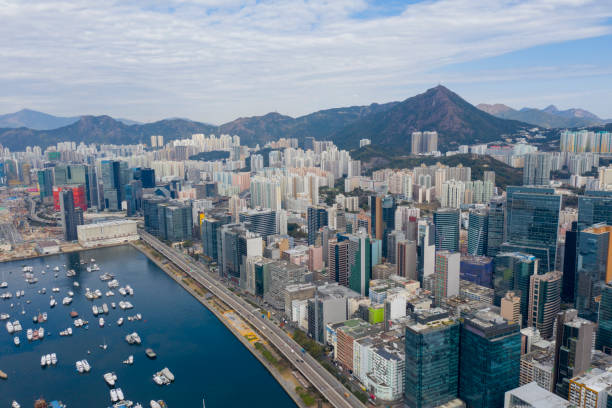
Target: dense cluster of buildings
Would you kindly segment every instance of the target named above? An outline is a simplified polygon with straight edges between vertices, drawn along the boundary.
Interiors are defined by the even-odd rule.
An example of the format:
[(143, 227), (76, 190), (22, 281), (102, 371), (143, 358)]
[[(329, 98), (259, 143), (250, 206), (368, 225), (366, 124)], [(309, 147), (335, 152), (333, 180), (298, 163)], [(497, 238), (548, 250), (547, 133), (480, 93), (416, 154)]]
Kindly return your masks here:
[[(9, 186), (34, 184), (41, 203), (59, 214), (65, 241), (78, 241), (83, 247), (127, 242), (138, 238), (137, 224), (167, 243), (185, 248), (238, 291), (264, 302), (290, 330), (300, 330), (329, 349), (329, 355), (344, 375), (355, 377), (372, 400), (403, 403), (409, 407), (568, 407), (605, 407), (612, 399), (612, 169), (598, 166), (602, 154), (609, 153), (605, 133), (564, 132), (559, 153), (544, 153), (523, 142), (513, 146), (471, 146), (467, 152), (487, 154), (524, 167), (523, 185), (498, 188), (494, 171), (484, 171), (474, 180), (470, 166), (423, 165), (410, 169), (382, 169), (365, 176), (359, 162), (329, 141), (282, 139), (265, 145), (266, 150), (242, 146), (237, 136), (196, 135), (164, 144), (163, 136), (151, 136), (150, 146), (90, 146), (67, 143), (42, 150), (36, 147), (17, 153), (4, 152), (2, 182)], [(576, 178), (588, 173), (587, 189), (570, 209), (564, 205), (562, 187), (551, 181), (551, 174), (565, 168)], [(436, 131), (413, 132), (411, 146), (414, 154), (438, 154)], [(209, 152), (223, 152), (222, 159), (196, 160)]]

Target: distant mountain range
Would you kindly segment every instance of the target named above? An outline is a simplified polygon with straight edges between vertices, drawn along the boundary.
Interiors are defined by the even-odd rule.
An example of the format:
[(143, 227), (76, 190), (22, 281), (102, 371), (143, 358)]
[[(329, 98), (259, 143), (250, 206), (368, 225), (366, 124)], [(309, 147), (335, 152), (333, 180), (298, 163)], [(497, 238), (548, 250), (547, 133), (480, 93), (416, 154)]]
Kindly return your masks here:
[(551, 105), (542, 110), (534, 108), (524, 108), (517, 110), (503, 104), (478, 104), (478, 108), (490, 114), (500, 118), (516, 120), (528, 123), (537, 126), (547, 128), (568, 128), (594, 126), (603, 124), (607, 122), (590, 112), (583, 109), (574, 108), (565, 110), (559, 110), (556, 106)]
[(505, 135), (510, 135), (532, 126), (524, 122), (499, 118), (473, 106), (451, 91), (443, 86), (438, 86), (403, 101), (323, 110), (295, 118), (277, 113), (271, 113), (261, 116), (243, 118), (218, 126), (182, 119), (170, 119), (144, 124), (128, 124), (107, 116), (83, 116), (79, 118), (59, 118), (70, 119), (71, 123), (48, 131), (39, 127), (0, 129), (0, 144), (18, 151), (28, 146), (38, 145), (45, 147), (63, 141), (127, 144), (136, 143), (149, 143), (150, 136), (156, 134), (164, 135), (165, 141), (188, 137), (193, 133), (235, 134), (241, 137), (242, 143), (250, 146), (261, 145), (281, 137), (296, 138), (302, 143), (307, 135), (319, 140), (332, 140), (341, 148), (352, 149), (358, 147), (359, 139), (368, 138), (375, 144), (385, 146), (400, 152), (409, 152), (411, 132), (422, 130), (436, 130), (439, 134), (439, 150), (455, 149), (458, 145), (497, 141)]
[[(76, 122), (81, 118), (80, 116), (70, 117), (64, 117), (56, 116), (33, 110), (27, 109), (23, 109), (19, 111), (12, 113), (0, 115), (0, 128), (26, 128), (34, 130), (51, 130), (70, 125)], [(128, 119), (118, 118), (116, 120), (128, 125), (137, 124), (141, 124), (139, 122)]]

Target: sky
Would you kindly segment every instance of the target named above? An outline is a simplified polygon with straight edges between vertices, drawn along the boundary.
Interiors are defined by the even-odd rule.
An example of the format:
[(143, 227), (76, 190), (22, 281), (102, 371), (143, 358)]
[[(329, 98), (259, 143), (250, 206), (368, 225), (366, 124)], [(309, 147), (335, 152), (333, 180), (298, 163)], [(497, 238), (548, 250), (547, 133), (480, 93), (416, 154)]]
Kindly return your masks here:
[(0, 0), (0, 114), (28, 108), (62, 116), (101, 114), (147, 122), (170, 117), (181, 117), (214, 124), (273, 111), (294, 117), (322, 109), (403, 100), (442, 83), (472, 103), (504, 103), (515, 108), (548, 106), (585, 108), (604, 118), (612, 118), (612, 0), (308, 0), (116, 0)]

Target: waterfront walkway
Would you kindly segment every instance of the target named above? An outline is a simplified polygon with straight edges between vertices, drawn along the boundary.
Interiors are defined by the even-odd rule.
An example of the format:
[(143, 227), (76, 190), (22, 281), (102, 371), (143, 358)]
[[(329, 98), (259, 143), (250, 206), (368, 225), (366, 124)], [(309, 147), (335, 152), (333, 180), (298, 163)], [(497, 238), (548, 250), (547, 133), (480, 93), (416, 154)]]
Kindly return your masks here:
[(185, 272), (192, 278), (233, 309), (237, 314), (254, 327), (292, 363), (296, 368), (335, 408), (364, 408), (363, 404), (351, 393), (329, 372), (323, 367), (309, 354), (301, 352), (301, 346), (294, 341), (288, 334), (269, 320), (261, 317), (260, 311), (234, 294), (208, 272), (204, 265), (194, 262), (191, 258), (176, 250), (166, 245), (150, 234), (139, 228), (139, 234), (144, 241)]

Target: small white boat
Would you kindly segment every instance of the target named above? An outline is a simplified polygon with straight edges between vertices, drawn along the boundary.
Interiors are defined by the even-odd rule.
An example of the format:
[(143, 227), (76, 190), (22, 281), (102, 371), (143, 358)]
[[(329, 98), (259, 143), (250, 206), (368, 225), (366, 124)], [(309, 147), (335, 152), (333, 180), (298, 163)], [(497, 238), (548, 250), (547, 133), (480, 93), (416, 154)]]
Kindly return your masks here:
[(109, 386), (114, 386), (117, 379), (117, 377), (115, 373), (109, 372), (110, 373), (105, 373), (103, 376), (104, 380), (106, 381)]
[(119, 318), (117, 321), (117, 325), (120, 326), (122, 325), (124, 321), (123, 317)]
[(51, 298), (50, 301), (50, 306), (51, 308), (55, 307), (57, 303), (55, 299), (53, 298)]
[(66, 274), (67, 277), (72, 277), (76, 276), (76, 273), (74, 269), (71, 269), (67, 271)]
[(92, 306), (92, 311), (95, 317), (96, 316), (100, 313), (99, 312), (98, 307), (95, 305)]
[(13, 400), (11, 406), (11, 408), (21, 408), (20, 404), (17, 401)]
[(41, 357), (41, 367), (47, 366), (46, 365), (46, 359), (44, 355), (42, 356)]
[(30, 327), (27, 331), (26, 336), (27, 336), (27, 340), (30, 341), (32, 340), (33, 336), (33, 331)]
[(6, 323), (6, 328), (9, 334), (12, 334), (14, 332), (14, 328), (12, 323), (10, 321)]
[(1, 313), (3, 314), (0, 314), (0, 321), (9, 319), (10, 317), (10, 315), (5, 313)]
[(77, 281), (73, 282), (73, 286), (75, 287), (79, 287), (79, 282), (75, 282)]
[(0, 282), (0, 288), (6, 288), (8, 287), (8, 283), (4, 281), (5, 282)]
[(38, 330), (38, 335), (39, 339), (45, 338), (44, 337), (44, 335), (45, 331), (43, 327), (40, 327)]
[(153, 400), (151, 400), (150, 403), (150, 408), (162, 408), (160, 404), (157, 402)]
[(124, 399), (124, 395), (121, 388), (117, 388), (116, 390), (117, 392), (117, 396), (119, 400), (119, 401), (123, 401)]
[(117, 393), (115, 389), (111, 389), (110, 391), (111, 401), (113, 402), (117, 402), (118, 400), (118, 398)]
[(55, 272), (59, 271), (59, 267), (57, 266), (53, 268), (53, 271), (57, 271)]
[(133, 355), (131, 355), (127, 358), (129, 359), (124, 360), (123, 363), (127, 365), (132, 365), (134, 361), (134, 359)]
[(102, 306), (102, 310), (104, 314), (108, 314), (109, 312), (109, 311), (108, 307), (106, 303), (105, 302)]
[(104, 327), (105, 322), (103, 317), (100, 317), (99, 320), (99, 325), (100, 327)]
[(111, 302), (111, 306), (114, 310), (116, 307), (116, 303), (115, 302)]
[(74, 297), (74, 292), (72, 291), (68, 291), (68, 296), (70, 297)]
[(21, 345), (20, 344), (20, 338), (17, 336), (15, 336), (14, 339), (14, 344), (17, 346)]
[(58, 360), (57, 357), (56, 353), (52, 353), (51, 356), (51, 363), (54, 365), (56, 365)]
[(85, 372), (89, 372), (91, 369), (91, 367), (87, 360), (85, 359), (86, 360), (82, 360), (83, 366)]
[(63, 305), (68, 305), (72, 302), (73, 298), (71, 297), (65, 297), (62, 301)]
[(48, 354), (46, 356), (45, 354), (46, 363), (47, 365), (51, 365), (51, 356), (52, 355)]
[(79, 373), (83, 373), (84, 371), (84, 369), (82, 361), (78, 361), (74, 364), (76, 365), (76, 369)]
[(53, 287), (55, 288), (52, 288), (52, 292), (57, 293), (61, 292), (59, 291), (61, 290), (57, 287)]

